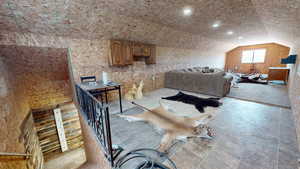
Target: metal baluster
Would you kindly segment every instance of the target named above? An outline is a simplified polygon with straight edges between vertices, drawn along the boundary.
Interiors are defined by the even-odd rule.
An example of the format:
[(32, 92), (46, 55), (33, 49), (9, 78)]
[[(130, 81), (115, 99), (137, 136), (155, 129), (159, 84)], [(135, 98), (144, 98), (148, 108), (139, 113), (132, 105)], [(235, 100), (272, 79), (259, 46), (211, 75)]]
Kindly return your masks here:
[[(81, 107), (81, 111), (79, 112), (86, 118), (84, 119), (88, 121), (89, 126), (93, 129), (99, 142), (103, 148), (104, 149), (104, 153), (107, 159), (108, 159), (112, 166), (114, 165), (113, 161), (111, 133), (110, 126), (109, 113), (109, 109), (107, 106), (107, 104), (103, 104), (103, 99), (101, 103), (93, 96), (88, 92), (82, 89), (80, 86), (76, 85), (76, 94), (79, 105)], [(107, 100), (107, 94), (106, 96), (106, 102)]]

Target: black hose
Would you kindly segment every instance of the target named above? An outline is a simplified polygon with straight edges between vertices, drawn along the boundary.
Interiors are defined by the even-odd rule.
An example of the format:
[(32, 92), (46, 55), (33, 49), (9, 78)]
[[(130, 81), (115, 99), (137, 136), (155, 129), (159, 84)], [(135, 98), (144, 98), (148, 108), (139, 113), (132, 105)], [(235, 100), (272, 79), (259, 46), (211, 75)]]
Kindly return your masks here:
[(164, 158), (171, 164), (172, 169), (178, 169), (177, 168), (174, 162), (164, 153), (158, 151), (154, 149), (146, 148), (142, 148), (140, 149), (132, 150), (123, 156), (116, 162), (115, 169), (121, 169), (123, 165), (130, 161), (131, 160), (138, 158), (143, 158), (144, 160), (143, 162), (139, 163), (136, 169), (171, 169), (171, 168), (168, 167), (154, 159), (144, 153), (140, 152), (141, 151), (149, 151), (157, 153), (159, 157)]
[(124, 160), (126, 157), (129, 157), (129, 155), (137, 155), (132, 157), (131, 157), (125, 160), (126, 161), (120, 161), (123, 162), (119, 165), (122, 166), (127, 162), (133, 159), (138, 158), (143, 158), (148, 160), (146, 161), (148, 161), (152, 160), (145, 155), (140, 153), (133, 153), (131, 154), (130, 154), (126, 156), (125, 156)]
[(161, 163), (157, 162), (153, 163), (151, 163), (151, 167), (147, 165), (150, 164), (148, 161), (146, 162), (138, 164), (140, 165), (135, 169), (144, 169), (140, 167), (141, 165), (145, 166), (145, 163), (147, 168), (148, 169), (148, 168), (151, 169), (154, 167), (158, 169), (169, 169), (169, 168)]

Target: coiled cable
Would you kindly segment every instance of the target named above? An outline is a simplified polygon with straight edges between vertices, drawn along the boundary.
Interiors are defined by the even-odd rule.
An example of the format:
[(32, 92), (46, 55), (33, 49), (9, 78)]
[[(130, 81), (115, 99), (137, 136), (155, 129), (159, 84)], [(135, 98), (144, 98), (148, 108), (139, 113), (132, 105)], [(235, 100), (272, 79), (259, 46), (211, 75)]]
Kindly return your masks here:
[[(177, 169), (177, 168), (174, 162), (168, 157), (166, 153), (163, 153), (158, 151), (154, 149), (146, 148), (142, 148), (140, 149), (136, 149), (129, 152), (123, 156), (119, 158), (115, 165), (115, 169), (122, 169), (125, 164), (134, 159), (138, 159), (138, 158), (142, 159), (142, 162), (138, 162), (140, 163), (134, 168), (137, 169)], [(168, 163), (170, 167), (168, 167), (164, 164), (158, 160), (155, 159), (146, 153), (146, 152), (150, 152), (155, 153), (157, 157)]]

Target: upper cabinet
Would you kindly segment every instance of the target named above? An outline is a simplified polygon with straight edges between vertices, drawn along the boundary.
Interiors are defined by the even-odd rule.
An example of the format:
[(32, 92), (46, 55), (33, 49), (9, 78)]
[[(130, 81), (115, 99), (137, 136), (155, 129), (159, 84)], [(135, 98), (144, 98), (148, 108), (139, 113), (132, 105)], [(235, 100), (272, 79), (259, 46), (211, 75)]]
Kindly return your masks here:
[(149, 50), (150, 57), (146, 57), (145, 61), (147, 65), (148, 64), (155, 64), (156, 62), (156, 49), (155, 45), (150, 45), (148, 50)]
[(122, 45), (123, 55), (123, 59), (124, 59), (123, 63), (125, 63), (122, 65), (131, 65), (133, 62), (133, 49), (132, 47), (133, 43), (129, 41), (123, 41)]
[(122, 66), (123, 64), (123, 58), (122, 43), (121, 41), (113, 40), (115, 41), (111, 41), (110, 48), (111, 52), (110, 53), (110, 60), (109, 58), (110, 65), (118, 66)]
[(134, 43), (133, 46), (133, 56), (143, 56), (142, 45), (143, 44), (138, 43)]
[(135, 59), (140, 60), (141, 58), (145, 60), (146, 64), (155, 64), (156, 62), (156, 54), (155, 45), (143, 44), (143, 43), (127, 41), (119, 40), (111, 40), (110, 43), (110, 55), (109, 62), (111, 66), (125, 66), (133, 64), (133, 63)]
[(139, 43), (134, 43), (134, 48), (133, 46), (134, 50), (133, 55), (137, 57), (150, 57), (151, 55), (151, 47), (153, 46)]

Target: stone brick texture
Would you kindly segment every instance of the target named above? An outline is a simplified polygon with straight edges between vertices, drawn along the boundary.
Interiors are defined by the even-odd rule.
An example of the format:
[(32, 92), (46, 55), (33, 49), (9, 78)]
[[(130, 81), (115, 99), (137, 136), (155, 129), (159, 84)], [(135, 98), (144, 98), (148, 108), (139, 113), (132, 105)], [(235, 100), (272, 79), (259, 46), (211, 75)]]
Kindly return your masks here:
[[(19, 141), (19, 137), (21, 133), (20, 126), (22, 122), (25, 117), (29, 112), (29, 107), (26, 96), (24, 93), (25, 92), (22, 86), (17, 83), (22, 83), (16, 79), (13, 78), (14, 74), (7, 66), (4, 62), (0, 56), (0, 70), (1, 74), (0, 79), (0, 123), (0, 152), (15, 152), (24, 153), (25, 151), (23, 143)], [(0, 160), (0, 169), (26, 169), (26, 161), (21, 159), (17, 160), (14, 159), (10, 161), (6, 160)]]
[[(75, 82), (79, 82), (80, 76), (93, 75), (99, 77), (102, 71), (108, 72), (112, 80), (123, 83), (123, 95), (133, 83), (138, 83), (142, 78), (145, 82), (145, 91), (150, 91), (157, 88), (163, 87), (164, 72), (171, 70), (195, 66), (207, 66), (223, 68), (224, 64), (224, 55), (226, 51), (233, 48), (238, 44), (262, 43), (273, 41), (295, 47), (295, 42), (299, 41), (300, 37), (298, 16), (300, 3), (296, 0), (282, 1), (272, 1), (258, 0), (229, 2), (225, 0), (215, 1), (192, 1), (188, 0), (178, 1), (140, 1), (130, 0), (126, 1), (104, 0), (41, 1), (26, 0), (22, 1), (12, 0), (3, 0), (0, 4), (0, 45), (8, 45), (51, 48), (68, 48), (69, 60), (72, 67), (71, 72), (74, 76)], [(53, 103), (61, 100), (55, 99), (48, 102), (46, 98), (42, 98), (40, 103), (37, 96), (45, 95), (45, 93), (29, 96), (24, 95), (26, 84), (21, 80), (12, 78), (11, 72), (20, 73), (18, 67), (1, 66), (0, 87), (0, 104), (5, 106), (0, 107), (1, 132), (5, 134), (0, 136), (0, 150), (14, 151), (22, 150), (22, 145), (15, 141), (19, 134), (19, 129), (15, 127), (22, 121), (29, 109), (29, 104), (36, 107)], [(114, 38), (157, 44), (157, 65), (146, 65), (142, 62), (137, 62), (131, 66), (120, 68), (108, 66), (108, 60), (109, 45), (108, 40)], [(290, 93), (295, 117), (299, 117), (299, 77), (294, 73), (294, 79), (290, 86)], [(227, 29), (234, 29), (236, 35), (243, 34), (247, 36), (242, 40), (238, 41), (235, 36), (228, 37), (224, 32), (228, 30), (216, 31), (209, 26), (216, 20), (226, 21)], [(44, 91), (51, 86), (59, 86), (59, 88), (68, 88), (63, 82), (54, 84), (47, 84), (30, 86), (32, 91)], [(180, 14), (182, 7), (188, 3), (194, 7), (194, 17), (186, 18)], [(24, 59), (16, 55), (14, 62), (22, 61), (30, 63), (34, 61)], [(30, 74), (21, 77), (36, 77), (35, 79), (44, 80), (44, 76)], [(53, 98), (63, 98), (66, 94), (61, 93), (49, 95)], [(55, 73), (51, 73), (45, 77), (53, 77), (60, 79), (65, 77), (56, 77)], [(57, 93), (58, 88), (51, 88), (50, 93)], [(49, 65), (42, 65), (40, 69)], [(115, 92), (111, 98), (115, 98)], [(18, 166), (13, 168), (23, 168)], [(28, 100), (28, 104), (24, 101)]]
[(71, 101), (71, 88), (69, 79), (67, 55), (67, 49), (47, 48), (32, 47), (20, 46), (0, 46), (1, 49), (0, 54), (6, 60), (9, 70), (13, 70), (16, 74), (12, 78), (20, 79), (21, 83), (17, 84), (25, 89), (25, 90), (29, 105), (31, 109), (37, 109), (54, 106), (60, 103)]
[[(1, 75), (3, 74), (0, 79), (0, 99), (1, 109), (0, 113), (1, 119), (0, 134), (0, 152), (14, 152), (25, 153), (24, 144), (19, 138), (21, 133), (20, 125), (21, 125), (25, 117), (30, 111), (32, 109), (37, 109), (71, 100), (71, 89), (69, 81), (67, 59), (67, 50), (65, 49), (44, 48), (20, 46), (6, 46), (2, 45), (0, 50), (1, 66)], [(27, 163), (22, 160), (16, 161), (1, 161), (1, 167), (12, 168), (23, 168)]]
[[(182, 47), (182, 46), (191, 48), (212, 45), (216, 48), (221, 48), (226, 44), (252, 43), (259, 44), (276, 40), (279, 43), (289, 42), (299, 38), (299, 22), (298, 17), (300, 4), (298, 0), (293, 0), (285, 1), (277, 0), (271, 1), (261, 0), (227, 1), (229, 0), (207, 1), (183, 0), (179, 1), (129, 0), (124, 1), (104, 0), (41, 1), (25, 0), (20, 1), (14, 0), (2, 0), (0, 7), (1, 30), (7, 30), (13, 32), (30, 32), (36, 34), (50, 35), (89, 39), (94, 38), (99, 39), (122, 38), (130, 40), (140, 40), (155, 44)], [(228, 29), (232, 29), (237, 33), (246, 36), (242, 41), (238, 41), (235, 36), (229, 37), (225, 33)], [(193, 9), (193, 16), (187, 17), (182, 15), (182, 9), (187, 5)], [(220, 21), (225, 27), (218, 31), (211, 28), (214, 21)]]
[[(190, 49), (159, 46), (157, 46), (157, 64), (147, 65), (143, 61), (135, 62), (133, 65), (125, 67), (112, 67), (108, 65), (109, 43), (109, 39), (98, 39), (94, 40), (66, 38), (64, 37), (48, 36), (26, 33), (18, 33), (6, 32), (2, 34), (2, 39), (0, 40), (0, 44), (15, 45), (30, 46), (52, 48), (69, 48), (70, 61), (75, 81), (79, 82), (81, 76), (96, 75), (99, 80), (102, 71), (108, 72), (110, 79), (117, 82), (122, 83), (123, 87), (122, 94), (126, 93), (132, 85), (134, 83), (139, 83), (140, 80), (144, 80), (145, 84), (144, 92), (151, 91), (158, 88), (162, 88), (164, 83), (164, 73), (170, 70), (196, 66), (207, 66), (223, 68), (224, 64), (224, 52), (216, 50), (208, 50), (205, 46), (201, 49)], [(117, 94), (116, 92), (110, 94), (110, 98), (112, 99), (116, 98)], [(214, 60), (210, 58), (214, 56)]]
[[(159, 23), (152, 19), (146, 19), (137, 15), (133, 14), (133, 17), (125, 12), (134, 5), (138, 5), (144, 10), (138, 10), (144, 12), (151, 11), (152, 14), (157, 11), (166, 13), (170, 11), (180, 13), (176, 8), (171, 8), (175, 3), (178, 8), (178, 2), (171, 2), (159, 4), (154, 1), (150, 2), (154, 6), (166, 7), (164, 10), (148, 7), (145, 1), (138, 2), (132, 1), (125, 1), (128, 2), (126, 7), (118, 5), (118, 2), (109, 0), (83, 0), (61, 1), (39, 1), (25, 0), (21, 1), (11, 0), (3, 0), (0, 6), (0, 12), (1, 25), (0, 30), (15, 32), (28, 32), (36, 34), (40, 34), (54, 36), (65, 36), (74, 38), (95, 39), (101, 39), (120, 38), (130, 40), (142, 41), (159, 45), (163, 45), (189, 48), (191, 49), (196, 47), (211, 46), (218, 44), (218, 49), (232, 43), (224, 42), (226, 36), (222, 35), (220, 40), (215, 38), (218, 36), (210, 37), (206, 36), (216, 34), (210, 28), (208, 21), (200, 22), (196, 20), (197, 26), (193, 29), (200, 30), (210, 30), (210, 32), (205, 32), (201, 35), (191, 33), (185, 29), (174, 29), (179, 22), (184, 17), (171, 12), (167, 17), (173, 17), (168, 19), (169, 22), (175, 22), (174, 24), (166, 22), (163, 24)], [(224, 8), (222, 3), (218, 3), (210, 4), (219, 10), (211, 10), (214, 14), (215, 11), (224, 12)], [(208, 5), (200, 4), (196, 7), (204, 9)], [(180, 25), (194, 25), (190, 22), (192, 18), (185, 23)], [(252, 14), (255, 9), (242, 11), (244, 12), (248, 11)], [(156, 16), (162, 16), (165, 14), (156, 13)], [(214, 16), (208, 14), (205, 16), (211, 16), (213, 22)], [(197, 13), (204, 16), (202, 12)]]
[[(26, 107), (13, 111), (6, 110), (7, 113), (1, 113), (1, 115), (8, 114), (7, 117), (15, 120), (16, 116), (20, 120), (12, 122), (6, 120), (2, 123), (11, 127), (0, 127), (4, 133), (11, 133), (13, 136), (6, 137), (4, 143), (0, 146), (14, 147), (18, 144), (10, 141), (19, 136), (19, 133), (15, 131), (15, 127), (22, 121), (23, 111), (29, 110), (30, 106), (36, 108), (60, 101), (70, 96), (69, 87), (67, 84), (67, 72), (65, 64), (60, 64), (61, 59), (65, 58), (65, 52), (68, 48), (69, 61), (71, 66), (71, 72), (74, 76), (75, 82), (79, 82), (80, 76), (92, 75), (96, 75), (98, 80), (103, 70), (109, 73), (111, 80), (122, 83), (123, 87), (122, 94), (126, 93), (133, 83), (137, 83), (143, 79), (145, 83), (145, 92), (160, 88), (164, 86), (164, 73), (170, 70), (196, 66), (209, 66), (222, 68), (224, 64), (224, 53), (219, 50), (208, 50), (205, 45), (202, 49), (190, 49), (160, 46), (157, 47), (157, 64), (151, 65), (147, 65), (143, 62), (136, 62), (131, 66), (121, 68), (108, 66), (109, 39), (97, 39), (93, 40), (83, 39), (77, 39), (53, 36), (47, 36), (28, 33), (0, 32), (0, 45), (6, 45), (14, 46), (14, 50), (8, 49), (0, 50), (9, 55), (0, 58), (5, 58), (7, 69), (0, 71), (9, 73), (14, 72), (14, 75), (6, 75), (11, 79), (5, 79), (6, 86), (10, 88), (5, 90), (16, 94), (17, 98), (7, 99), (2, 99), (8, 104), (13, 104), (18, 99), (16, 103)], [(25, 97), (29, 104), (22, 104), (21, 95), (23, 91)], [(112, 93), (110, 99), (112, 100), (117, 97), (117, 93)], [(51, 80), (51, 82), (41, 84), (41, 80)], [(29, 95), (25, 94), (28, 89)], [(64, 50), (56, 49), (58, 48), (64, 48)], [(18, 88), (22, 88), (20, 93)], [(16, 109), (14, 105), (10, 107)], [(14, 80), (13, 77), (19, 77)], [(46, 60), (45, 55), (49, 60)]]
[[(300, 60), (298, 55), (297, 63), (294, 65), (292, 67), (290, 75), (289, 84), (289, 92), (291, 104), (295, 119), (294, 118), (297, 131), (298, 141), (299, 149), (300, 147), (300, 103), (300, 80)], [(299, 47), (297, 51), (298, 54), (300, 53), (300, 44)]]

